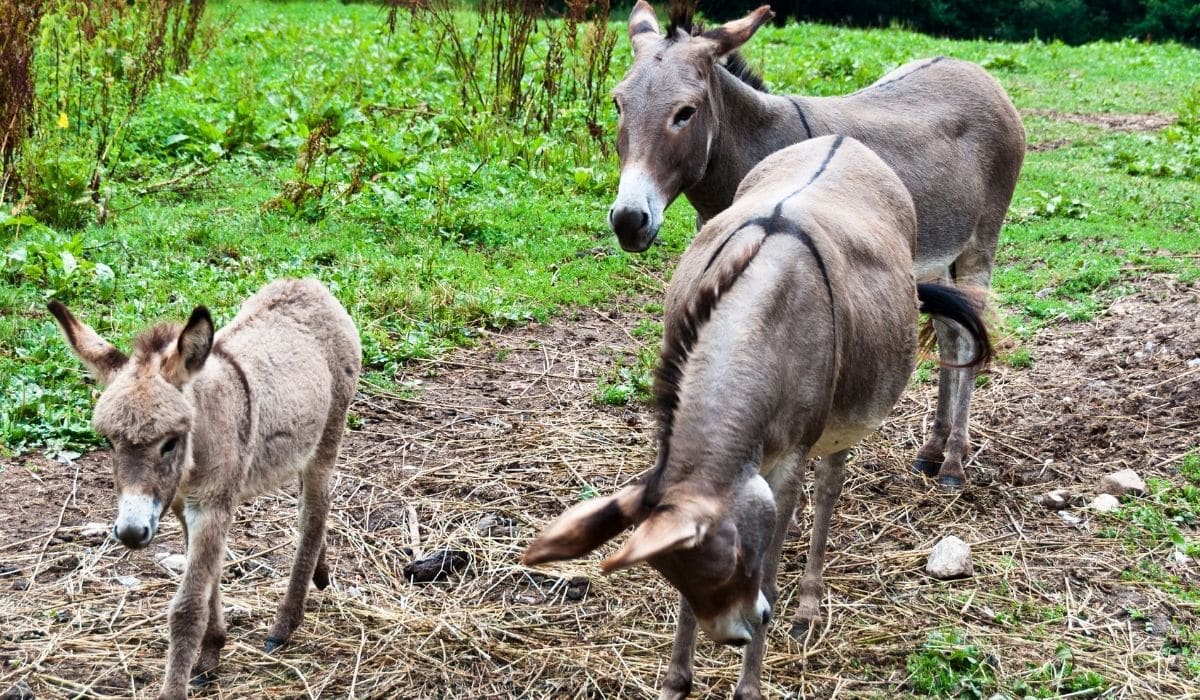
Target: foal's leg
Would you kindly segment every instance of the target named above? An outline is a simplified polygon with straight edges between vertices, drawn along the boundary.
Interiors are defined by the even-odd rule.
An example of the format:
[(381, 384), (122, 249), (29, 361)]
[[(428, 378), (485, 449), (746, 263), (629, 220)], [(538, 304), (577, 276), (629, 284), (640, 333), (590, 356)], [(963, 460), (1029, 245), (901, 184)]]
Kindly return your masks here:
[[(265, 642), (264, 649), (269, 653), (286, 643), (302, 620), (309, 581), (317, 579), (318, 568), (324, 561), (324, 546), (326, 523), (329, 508), (328, 481), (337, 457), (342, 424), (337, 422), (338, 440), (323, 440), (315, 455), (303, 472), (299, 498), (299, 518), (300, 536), (287, 590)], [(328, 583), (328, 571), (323, 569), (324, 580)]]
[(950, 366), (958, 364), (958, 352), (960, 332), (956, 324), (946, 322), (935, 318), (933, 322), (937, 337), (940, 364), (938, 383), (938, 396), (935, 419), (930, 436), (923, 446), (918, 450), (916, 461), (913, 466), (914, 470), (932, 478), (946, 472), (943, 468), (946, 457), (946, 446), (954, 426), (954, 409), (959, 391), (959, 385), (965, 370)]
[(189, 539), (187, 554), (188, 558), (182, 581), (169, 610), (169, 646), (166, 671), (159, 700), (182, 700), (186, 698), (186, 687), (193, 666), (209, 625), (213, 588), (219, 584), (219, 576), (225, 553), (226, 539), (232, 518), (232, 507), (228, 503), (220, 506), (207, 506), (204, 510), (184, 508), (184, 513)]
[(227, 637), (220, 591), (220, 578), (219, 572), (212, 585), (209, 597), (209, 607), (208, 620), (205, 633), (202, 639), (199, 656), (192, 670), (192, 684), (198, 686), (205, 685), (213, 680), (220, 658), (220, 653), (226, 642)]
[[(782, 548), (803, 487), (805, 460), (803, 451), (786, 457), (768, 474), (769, 482), (775, 495), (776, 519), (772, 540), (763, 562), (762, 586), (764, 595), (774, 612), (778, 598), (777, 572)], [(769, 627), (769, 622), (756, 627), (753, 638), (744, 651), (741, 673), (734, 694), (735, 700), (756, 700), (761, 697), (761, 673)]]
[(680, 599), (676, 633), (672, 650), (672, 655), (659, 696), (660, 700), (682, 700), (691, 692), (693, 678), (693, 662), (695, 649), (697, 622), (693, 612), (685, 598), (681, 594)]
[(831, 517), (844, 482), (844, 466), (849, 450), (844, 450), (822, 458), (816, 465), (813, 489), (814, 515), (809, 549), (805, 570), (800, 583), (800, 594), (792, 632), (793, 638), (801, 638), (817, 628), (821, 618), (820, 605), (823, 588), (821, 580)]

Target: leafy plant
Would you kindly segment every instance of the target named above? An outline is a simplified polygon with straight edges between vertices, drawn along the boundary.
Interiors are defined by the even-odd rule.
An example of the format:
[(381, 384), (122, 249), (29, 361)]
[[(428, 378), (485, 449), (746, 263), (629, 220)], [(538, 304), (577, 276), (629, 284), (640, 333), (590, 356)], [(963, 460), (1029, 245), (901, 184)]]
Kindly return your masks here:
[(973, 698), (982, 699), (995, 685), (995, 671), (993, 663), (976, 644), (968, 643), (964, 634), (958, 630), (934, 631), (918, 652), (908, 655), (906, 665), (909, 675), (906, 685), (915, 692), (938, 697)]

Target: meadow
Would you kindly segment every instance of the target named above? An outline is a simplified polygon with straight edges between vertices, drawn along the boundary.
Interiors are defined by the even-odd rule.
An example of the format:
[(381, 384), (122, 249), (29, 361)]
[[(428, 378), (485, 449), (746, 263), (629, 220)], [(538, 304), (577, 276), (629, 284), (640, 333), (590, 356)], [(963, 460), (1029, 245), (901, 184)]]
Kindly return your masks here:
[[(652, 422), (645, 398), (660, 333), (661, 298), (674, 262), (690, 240), (694, 216), (684, 200), (670, 207), (659, 245), (638, 257), (620, 252), (605, 220), (617, 183), (613, 109), (606, 98), (631, 56), (620, 20), (611, 67), (592, 83), (582, 67), (559, 89), (538, 81), (553, 53), (544, 33), (533, 36), (518, 109), (489, 107), (486, 84), (472, 97), (436, 24), (400, 14), (394, 31), (374, 4), (248, 2), (212, 5), (207, 21), (222, 28), (189, 70), (159, 83), (128, 123), (120, 164), (109, 174), (103, 226), (92, 203), (81, 202), (71, 149), (40, 153), (44, 187), (36, 201), (6, 202), (0, 213), (0, 480), (5, 486), (0, 582), (27, 581), (0, 609), (11, 650), (0, 652), (0, 691), (25, 678), (43, 695), (102, 697), (153, 692), (164, 648), (163, 617), (172, 575), (81, 532), (111, 507), (99, 439), (89, 427), (93, 391), (43, 308), (54, 297), (123, 348), (144, 325), (207, 304), (219, 325), (260, 285), (280, 275), (316, 276), (331, 288), (360, 326), (366, 371), (354, 412), (331, 550), (342, 547), (337, 595), (315, 596), (299, 636), (312, 635), (279, 663), (255, 652), (275, 599), (255, 590), (290, 552), (246, 538), (231, 544), (241, 568), (231, 592), (234, 645), (223, 660), (224, 692), (385, 696), (621, 696), (652, 691), (669, 642), (672, 598), (647, 572), (601, 584), (591, 561), (536, 575), (515, 564), (514, 554), (539, 524), (575, 499), (624, 483), (652, 458)], [(832, 638), (811, 651), (772, 637), (766, 679), (771, 696), (911, 694), (950, 697), (1200, 696), (1199, 588), (1200, 449), (1194, 344), (1151, 368), (1122, 365), (1139, 350), (1197, 337), (1200, 266), (1200, 51), (1173, 44), (951, 41), (894, 28), (868, 31), (796, 23), (762, 29), (743, 51), (773, 92), (831, 95), (859, 89), (909, 59), (939, 54), (977, 61), (1000, 79), (1024, 117), (1030, 147), (998, 251), (994, 296), (1003, 343), (999, 366), (980, 381), (981, 483), (961, 497), (940, 496), (921, 485), (877, 476), (889, 469), (901, 475), (929, 403), (932, 371), (924, 365), (894, 424), (863, 448), (857, 461), (880, 466), (857, 476), (844, 495), (841, 545), (888, 547), (831, 561)], [(1075, 529), (1033, 503), (1055, 485), (1078, 487), (1109, 465), (1148, 469), (1152, 495)], [(969, 586), (931, 585), (915, 573), (934, 533), (957, 523), (982, 543), (981, 576)], [(400, 572), (414, 551), (460, 546), (473, 553), (473, 563), (455, 583), (412, 588)], [(288, 532), (290, 501), (285, 495), (242, 510), (257, 536)], [(732, 653), (710, 647), (698, 659), (698, 693), (720, 690), (738, 665)], [(1104, 398), (1069, 424), (1048, 397)], [(499, 540), (475, 527), (480, 515), (500, 513), (514, 529)], [(872, 522), (870, 500), (879, 495), (908, 535)], [(110, 582), (120, 572), (149, 582), (131, 593)], [(1173, 412), (1169, 436), (1155, 419), (1165, 401)], [(1103, 347), (1121, 362), (1104, 366), (1093, 354)], [(1130, 430), (1104, 438), (1102, 419)], [(1100, 374), (1120, 395), (1095, 394)], [(70, 143), (73, 115), (63, 113), (63, 143)], [(452, 414), (467, 414), (467, 445)], [(1123, 403), (1126, 391), (1162, 401)], [(569, 583), (593, 577), (577, 598)], [(1073, 560), (1082, 538), (1095, 547)]]

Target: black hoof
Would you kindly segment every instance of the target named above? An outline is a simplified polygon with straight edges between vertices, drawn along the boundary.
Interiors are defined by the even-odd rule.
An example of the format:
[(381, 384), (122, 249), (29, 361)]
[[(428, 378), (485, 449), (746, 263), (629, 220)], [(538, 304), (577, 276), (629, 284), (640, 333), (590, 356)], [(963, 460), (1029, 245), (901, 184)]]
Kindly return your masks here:
[(318, 590), (325, 590), (328, 586), (330, 582), (328, 571), (324, 569), (319, 568), (314, 571), (312, 580)]
[(936, 477), (941, 467), (941, 463), (929, 460), (921, 459), (916, 459), (912, 466), (912, 471), (931, 478)]
[(216, 680), (216, 671), (211, 670), (197, 673), (191, 678), (190, 683), (193, 687), (203, 687), (210, 684)]
[(939, 486), (946, 490), (956, 490), (961, 489), (964, 485), (964, 480), (954, 476), (941, 476), (936, 479)]
[(793, 640), (799, 642), (803, 642), (813, 636), (816, 628), (808, 621), (794, 621), (790, 629), (790, 635)]
[(286, 644), (286, 640), (280, 640), (268, 637), (264, 644), (264, 651), (269, 654), (272, 653)]

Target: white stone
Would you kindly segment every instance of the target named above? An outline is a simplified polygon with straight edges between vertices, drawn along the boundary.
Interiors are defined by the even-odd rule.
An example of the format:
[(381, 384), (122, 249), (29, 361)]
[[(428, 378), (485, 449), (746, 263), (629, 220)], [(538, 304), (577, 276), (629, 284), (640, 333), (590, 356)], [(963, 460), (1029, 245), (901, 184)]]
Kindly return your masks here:
[(1101, 513), (1110, 513), (1120, 507), (1120, 501), (1113, 495), (1106, 493), (1102, 493), (1092, 500), (1090, 507), (1095, 511)]
[(158, 564), (171, 571), (179, 573), (183, 572), (186, 566), (186, 556), (179, 554), (163, 554), (157, 557)]
[(1196, 357), (1198, 358), (1193, 358), (1187, 361), (1186, 365), (1190, 368), (1195, 368), (1200, 367), (1200, 357)]
[(1175, 567), (1182, 569), (1188, 569), (1191, 562), (1191, 557), (1178, 549), (1174, 549), (1172, 553), (1171, 562)]
[(128, 588), (133, 588), (141, 584), (141, 580), (135, 576), (130, 575), (126, 576), (121, 576), (116, 578), (116, 581), (122, 586)]
[(945, 537), (934, 546), (929, 556), (926, 567), (927, 573), (936, 578), (945, 580), (973, 575), (973, 565), (970, 546), (956, 536), (951, 535)]
[(1106, 476), (1101, 482), (1098, 492), (1119, 497), (1129, 494), (1142, 495), (1146, 494), (1146, 484), (1137, 473), (1130, 469), (1125, 469)]
[(1082, 519), (1065, 510), (1057, 512), (1059, 516), (1066, 524), (1074, 526), (1078, 526), (1082, 523)]

